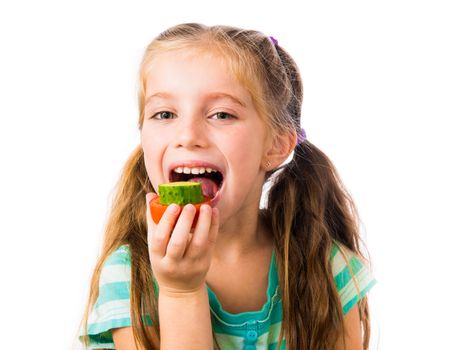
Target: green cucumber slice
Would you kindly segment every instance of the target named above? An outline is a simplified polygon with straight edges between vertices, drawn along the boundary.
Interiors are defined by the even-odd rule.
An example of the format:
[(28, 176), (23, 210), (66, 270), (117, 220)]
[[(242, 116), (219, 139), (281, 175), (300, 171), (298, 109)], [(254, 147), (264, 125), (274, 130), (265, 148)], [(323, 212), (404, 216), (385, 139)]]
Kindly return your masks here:
[(180, 205), (190, 204), (197, 204), (204, 201), (200, 182), (179, 181), (181, 182), (174, 182), (162, 184), (158, 185), (158, 190), (160, 199), (160, 203), (165, 205), (169, 205), (173, 203)]

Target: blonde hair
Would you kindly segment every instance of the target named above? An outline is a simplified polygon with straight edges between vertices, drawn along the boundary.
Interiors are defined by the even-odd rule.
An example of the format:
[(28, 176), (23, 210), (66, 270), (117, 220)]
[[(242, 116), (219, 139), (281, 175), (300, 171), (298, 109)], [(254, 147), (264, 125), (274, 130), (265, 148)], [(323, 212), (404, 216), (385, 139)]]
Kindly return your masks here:
[[(273, 233), (282, 299), (283, 314), (279, 346), (285, 336), (287, 349), (332, 349), (338, 339), (344, 335), (342, 309), (331, 270), (330, 259), (332, 244), (336, 240), (352, 251), (360, 255), (357, 213), (353, 202), (342, 184), (334, 166), (322, 151), (307, 141), (296, 146), (292, 160), (281, 168), (266, 175), (268, 179), (272, 174), (273, 184), (269, 191), (267, 208), (262, 211), (261, 218)], [(144, 99), (146, 95), (146, 78), (156, 56), (161, 53), (176, 50), (199, 50), (223, 59), (230, 71), (249, 92), (260, 115), (264, 118), (270, 131), (277, 134), (294, 131), (300, 133), (300, 122), (303, 91), (299, 71), (293, 59), (281, 46), (275, 44), (265, 35), (259, 32), (227, 26), (207, 26), (191, 23), (174, 26), (163, 32), (150, 43), (144, 53), (139, 72), (139, 128), (141, 130), (144, 116)], [(100, 272), (107, 257), (121, 245), (128, 244), (131, 256), (131, 316), (136, 342), (146, 349), (154, 349), (160, 346), (152, 341), (151, 331), (159, 335), (158, 314), (147, 247), (145, 209), (145, 193), (153, 191), (145, 169), (142, 148), (138, 146), (127, 161), (116, 189), (109, 218), (106, 226), (102, 251), (92, 277), (89, 301), (84, 318), (84, 328), (90, 311), (97, 298)], [(368, 348), (369, 324), (367, 302), (365, 298), (358, 304), (364, 328), (364, 348)], [(152, 321), (153, 327), (145, 327), (142, 315), (148, 315)]]

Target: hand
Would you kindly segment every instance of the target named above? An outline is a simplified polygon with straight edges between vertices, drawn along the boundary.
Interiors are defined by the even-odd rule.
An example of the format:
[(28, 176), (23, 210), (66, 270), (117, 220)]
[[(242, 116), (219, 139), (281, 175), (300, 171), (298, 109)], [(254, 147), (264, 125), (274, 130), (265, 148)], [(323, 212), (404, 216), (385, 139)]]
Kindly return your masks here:
[(204, 286), (206, 276), (210, 266), (212, 255), (218, 232), (219, 222), (218, 210), (204, 203), (200, 208), (200, 213), (193, 235), (191, 231), (191, 227), (196, 211), (194, 205), (188, 204), (182, 209), (177, 204), (172, 204), (167, 208), (158, 224), (155, 224), (151, 217), (149, 204), (150, 200), (157, 195), (149, 192), (146, 196), (147, 211), (146, 211), (148, 234), (148, 245), (151, 267), (159, 287), (159, 293), (166, 293), (174, 295), (193, 293)]

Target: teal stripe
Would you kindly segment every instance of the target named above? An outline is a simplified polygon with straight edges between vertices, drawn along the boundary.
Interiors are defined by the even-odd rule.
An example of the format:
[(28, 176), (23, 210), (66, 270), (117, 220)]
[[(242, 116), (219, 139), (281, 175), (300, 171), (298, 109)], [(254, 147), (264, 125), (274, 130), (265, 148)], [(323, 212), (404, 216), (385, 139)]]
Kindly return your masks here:
[(270, 321), (270, 325), (272, 325), (278, 323), (282, 321), (282, 304), (281, 299), (279, 299), (273, 309), (271, 315)]
[(361, 267), (365, 267), (364, 266), (361, 261), (360, 261), (358, 257), (354, 256), (350, 259), (349, 263), (351, 267), (353, 270), (354, 274), (355, 274), (363, 268)]
[(125, 265), (130, 266), (130, 257), (128, 248), (123, 247), (117, 250), (110, 255), (106, 260), (104, 264), (104, 266), (113, 265)]
[(102, 337), (106, 336), (107, 331), (108, 331), (114, 328), (118, 328), (131, 326), (131, 319), (128, 317), (124, 318), (118, 319), (113, 319), (108, 321), (97, 323), (92, 324), (88, 326), (88, 334), (93, 335), (101, 335), (102, 341), (104, 341)]
[(112, 283), (108, 283), (100, 286), (99, 292), (99, 296), (97, 300), (96, 307), (107, 302), (117, 300), (126, 299), (130, 299), (130, 282), (114, 282)]
[[(334, 278), (337, 289), (339, 291), (346, 286), (353, 277), (350, 270), (348, 266), (347, 266), (340, 271)], [(352, 270), (352, 273), (355, 275), (364, 267), (357, 257), (356, 258), (355, 256), (350, 259), (349, 264)]]
[(349, 301), (343, 306), (343, 315), (345, 315), (351, 310), (354, 305), (364, 297), (371, 288), (375, 285), (377, 281), (374, 279), (372, 280), (371, 280), (369, 284), (361, 290), (360, 294), (360, 298), (358, 294), (357, 294)]
[(339, 250), (339, 249), (336, 243), (333, 242), (331, 252), (330, 259), (332, 260)]

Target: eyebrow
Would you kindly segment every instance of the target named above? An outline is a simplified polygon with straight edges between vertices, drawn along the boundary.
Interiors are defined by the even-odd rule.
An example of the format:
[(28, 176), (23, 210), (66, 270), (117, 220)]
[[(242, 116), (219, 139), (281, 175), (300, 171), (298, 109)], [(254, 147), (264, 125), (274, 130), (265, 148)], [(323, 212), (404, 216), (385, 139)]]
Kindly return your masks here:
[[(236, 97), (230, 94), (222, 92), (212, 92), (214, 93), (207, 94), (205, 97), (210, 100), (224, 99), (228, 99), (241, 106), (245, 108), (247, 107), (245, 103)], [(175, 98), (171, 93), (165, 92), (158, 92), (146, 98), (145, 105), (146, 105), (151, 101), (157, 98), (166, 99), (171, 100)]]
[(212, 100), (219, 99), (228, 99), (239, 105), (243, 107), (247, 107), (245, 103), (240, 99), (230, 94), (222, 92), (216, 92), (208, 95), (207, 94), (207, 98)]

